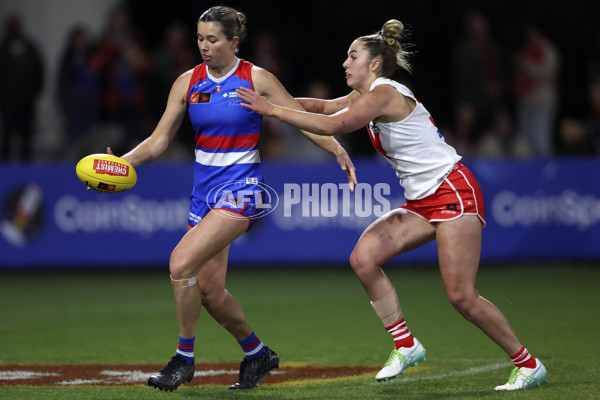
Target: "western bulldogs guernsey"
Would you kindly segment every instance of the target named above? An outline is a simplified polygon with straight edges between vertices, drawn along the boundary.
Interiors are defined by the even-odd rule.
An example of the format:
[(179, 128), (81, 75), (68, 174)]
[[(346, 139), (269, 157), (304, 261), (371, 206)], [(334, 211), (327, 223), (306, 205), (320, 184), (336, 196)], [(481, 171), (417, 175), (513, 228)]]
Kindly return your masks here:
[(374, 147), (383, 154), (395, 170), (401, 185), (405, 189), (404, 197), (409, 200), (417, 200), (422, 199), (434, 193), (461, 158), (452, 146), (447, 144), (437, 128), (431, 116), (424, 106), (418, 101), (407, 87), (395, 81), (384, 78), (378, 78), (372, 84), (370, 90), (373, 90), (376, 86), (386, 84), (395, 87), (399, 92), (415, 101), (416, 106), (410, 115), (401, 121), (388, 123), (371, 121), (367, 128)]
[(262, 116), (241, 106), (235, 90), (241, 86), (253, 89), (251, 74), (252, 63), (239, 59), (228, 74), (220, 78), (212, 78), (204, 62), (194, 68), (187, 96), (188, 113), (195, 132), (195, 153), (196, 161), (194, 175), (194, 186), (192, 195), (204, 201), (217, 202), (220, 189), (235, 190), (242, 189), (252, 191), (261, 189), (255, 185), (263, 183), (258, 146)]

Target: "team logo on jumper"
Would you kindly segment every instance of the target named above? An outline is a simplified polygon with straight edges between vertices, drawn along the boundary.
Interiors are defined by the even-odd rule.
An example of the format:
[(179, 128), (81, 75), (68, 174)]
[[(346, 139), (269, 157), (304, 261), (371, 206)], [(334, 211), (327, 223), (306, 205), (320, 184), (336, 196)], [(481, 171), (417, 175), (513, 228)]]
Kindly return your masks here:
[(229, 97), (230, 98), (236, 98), (238, 97), (236, 92), (234, 91), (230, 91), (232, 92), (227, 92), (223, 93), (223, 97), (225, 98)]
[(211, 99), (211, 93), (209, 92), (197, 92), (191, 94), (189, 103), (191, 104), (195, 104), (210, 103)]

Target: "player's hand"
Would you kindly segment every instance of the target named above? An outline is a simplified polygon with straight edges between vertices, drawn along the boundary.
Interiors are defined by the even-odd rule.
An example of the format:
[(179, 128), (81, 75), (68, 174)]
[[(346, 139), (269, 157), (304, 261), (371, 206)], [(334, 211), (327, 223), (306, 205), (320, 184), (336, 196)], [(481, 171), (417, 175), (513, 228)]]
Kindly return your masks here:
[(274, 105), (267, 101), (264, 97), (249, 89), (245, 87), (241, 87), (236, 90), (238, 97), (246, 103), (240, 103), (240, 105), (253, 111), (259, 114), (266, 116), (273, 116)]
[(341, 153), (337, 154), (336, 159), (342, 170), (347, 174), (350, 191), (354, 192), (355, 185), (358, 185), (355, 172), (355, 168), (349, 156), (345, 150)]
[[(107, 154), (112, 155), (114, 155), (110, 147), (107, 147), (106, 152), (107, 150)], [(88, 186), (87, 188), (88, 192), (90, 190), (92, 190), (92, 188)]]

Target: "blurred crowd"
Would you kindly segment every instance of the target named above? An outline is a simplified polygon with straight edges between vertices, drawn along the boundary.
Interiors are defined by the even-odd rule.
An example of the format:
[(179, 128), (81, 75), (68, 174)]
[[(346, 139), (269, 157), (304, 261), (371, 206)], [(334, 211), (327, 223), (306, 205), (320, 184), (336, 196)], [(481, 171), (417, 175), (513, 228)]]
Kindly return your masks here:
[(483, 14), (473, 12), (466, 15), (464, 21), (464, 31), (453, 51), (452, 83), (453, 87), (453, 108), (454, 116), (445, 129), (448, 139), (457, 149), (460, 154), (475, 157), (551, 157), (557, 155), (600, 155), (600, 29), (596, 43), (595, 58), (581, 61), (588, 63), (587, 70), (588, 93), (580, 94), (587, 97), (589, 109), (582, 112), (584, 117), (559, 114), (559, 102), (562, 101), (560, 84), (562, 58), (560, 51), (540, 28), (531, 22), (523, 27), (520, 46), (509, 51), (501, 48), (491, 33), (489, 22)]
[[(528, 158), (567, 155), (600, 156), (600, 29), (590, 56), (578, 61), (586, 64), (587, 99), (587, 108), (577, 115), (560, 113), (562, 60), (560, 50), (540, 27), (532, 23), (524, 28), (518, 48), (506, 49), (499, 46), (485, 15), (474, 12), (465, 15), (463, 31), (454, 44), (450, 68), (452, 91), (447, 104), (451, 117), (436, 121), (446, 139), (462, 156), (491, 158), (506, 157)], [(150, 134), (163, 112), (171, 85), (179, 75), (201, 62), (192, 26), (177, 21), (169, 23), (158, 43), (149, 43), (142, 32), (132, 24), (125, 8), (115, 8), (107, 15), (103, 30), (97, 37), (92, 36), (86, 26), (73, 26), (66, 38), (56, 81), (55, 98), (63, 129), (63, 142), (54, 158), (59, 159), (76, 159), (111, 146), (115, 154), (123, 154)], [(35, 133), (36, 103), (46, 84), (44, 64), (36, 43), (26, 31), (24, 21), (16, 14), (2, 22), (2, 36), (0, 42), (0, 155), (2, 160), (35, 160), (32, 142)], [(275, 74), (294, 96), (332, 98), (343, 94), (333, 92), (329, 82), (302, 78), (302, 72), (288, 63), (278, 47), (278, 35), (266, 31), (250, 33), (250, 43), (244, 44), (244, 57)], [(265, 118), (261, 141), (261, 156), (265, 159), (316, 159), (328, 156), (303, 138), (295, 129), (270, 118)], [(164, 157), (171, 159), (193, 158), (193, 130), (187, 121)], [(339, 138), (352, 154), (373, 155), (366, 133), (362, 139), (355, 135)]]

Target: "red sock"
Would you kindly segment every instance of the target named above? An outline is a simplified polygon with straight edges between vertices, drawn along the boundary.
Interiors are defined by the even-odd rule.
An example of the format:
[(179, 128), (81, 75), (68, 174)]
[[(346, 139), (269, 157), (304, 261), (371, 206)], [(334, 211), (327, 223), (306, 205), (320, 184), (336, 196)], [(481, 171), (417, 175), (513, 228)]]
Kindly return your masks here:
[(405, 318), (401, 318), (400, 320), (389, 326), (385, 328), (393, 337), (394, 339), (396, 349), (399, 349), (401, 347), (412, 347), (414, 344), (414, 338), (411, 333), (406, 326)]
[(513, 362), (516, 367), (521, 368), (523, 367), (532, 369), (535, 368), (537, 364), (535, 359), (528, 353), (527, 349), (523, 346), (516, 354), (510, 357), (511, 361)]

